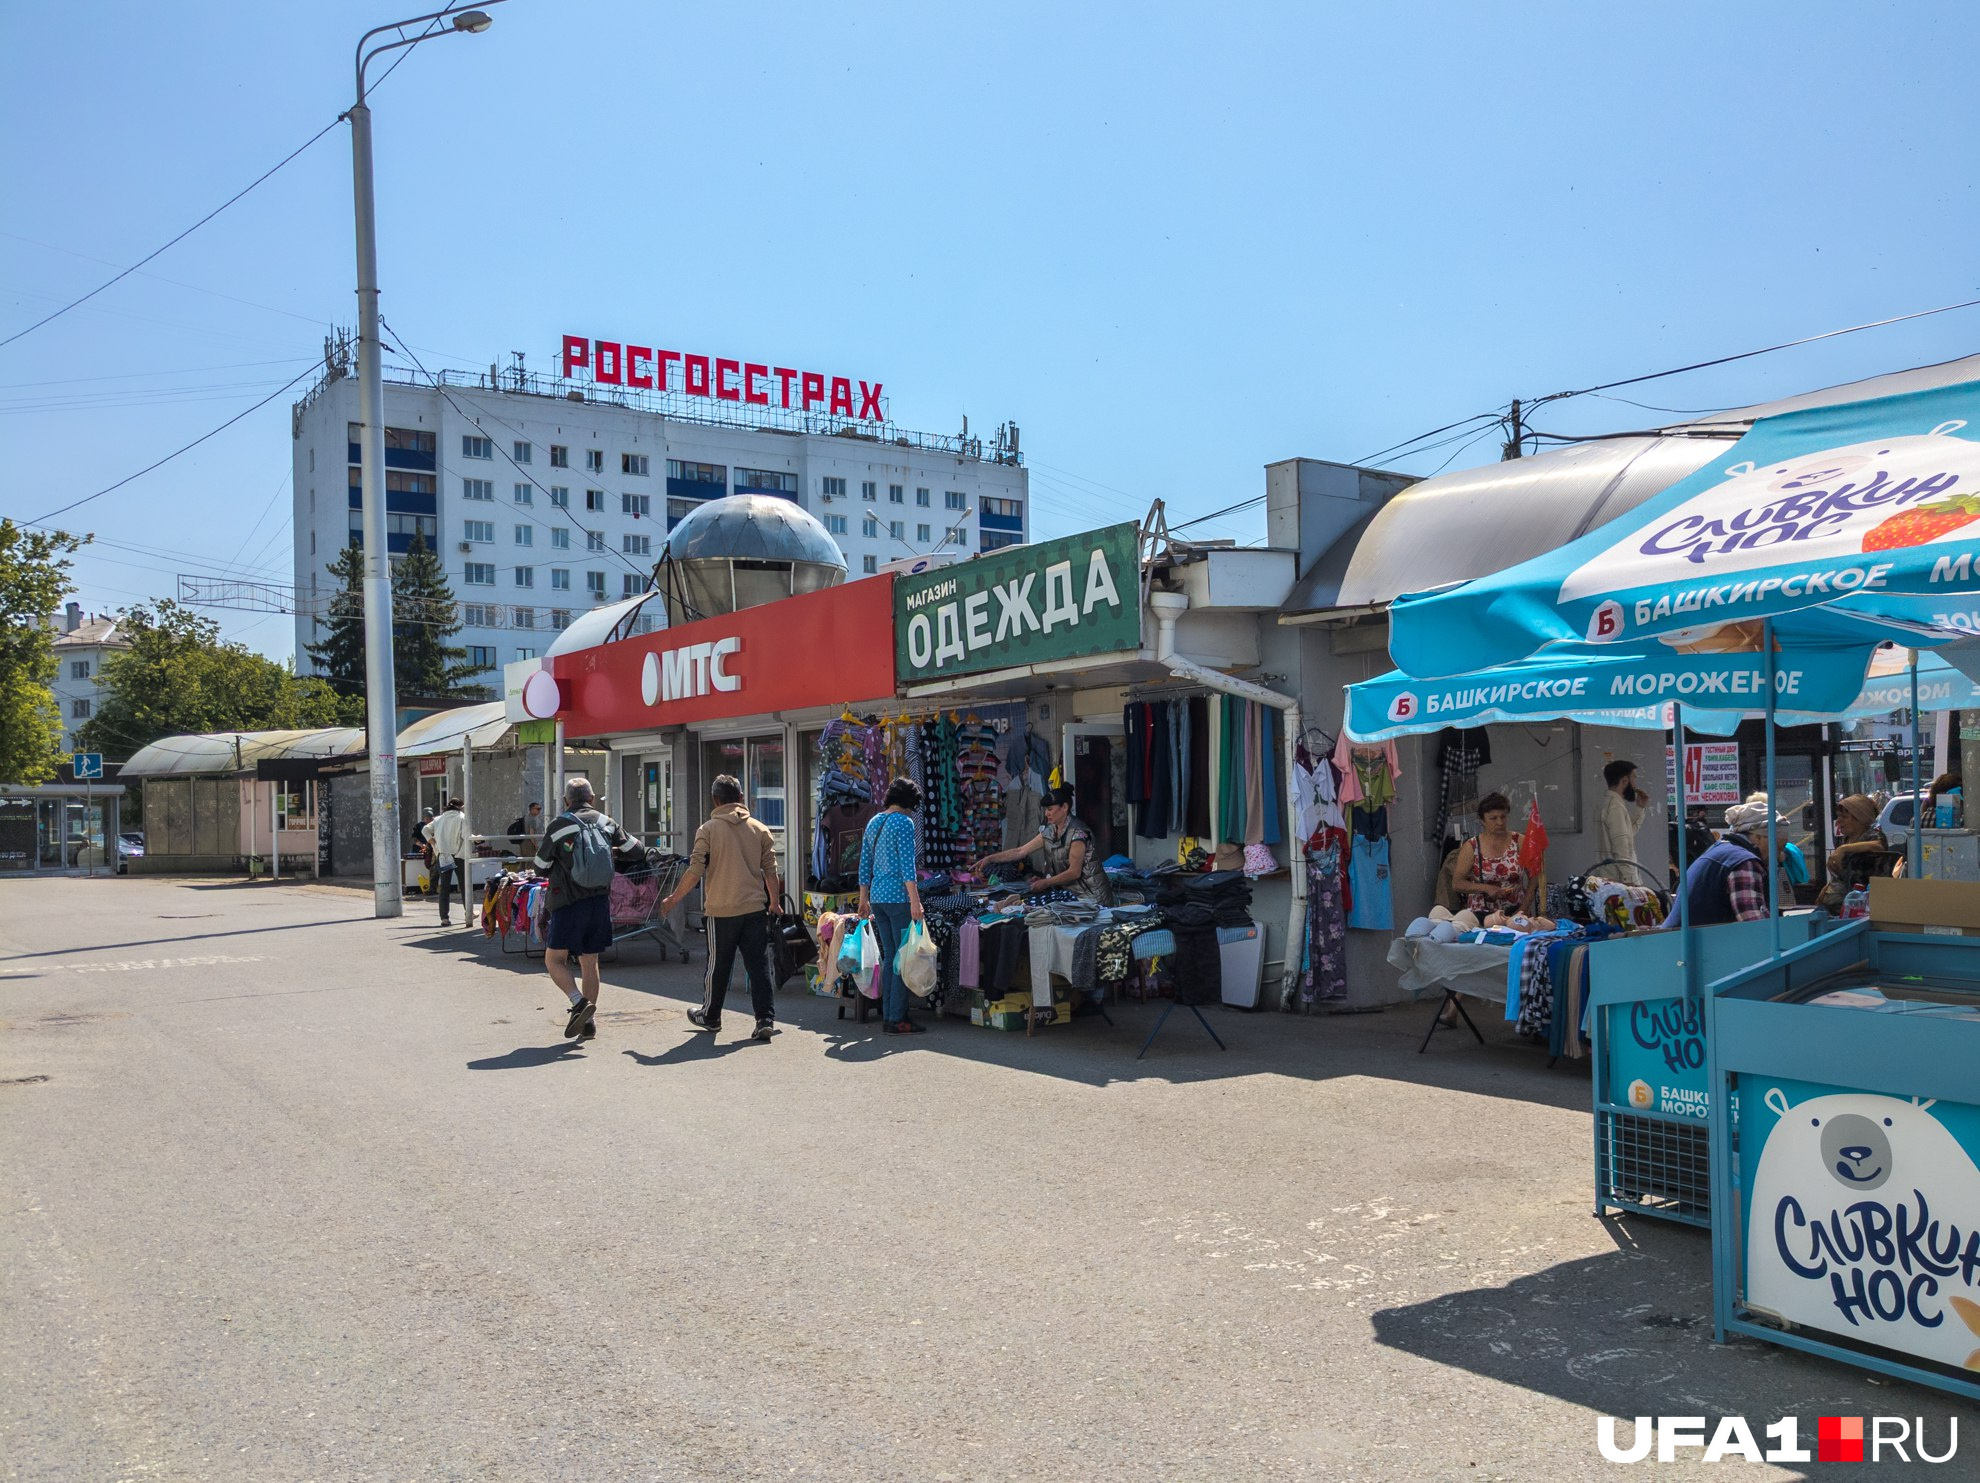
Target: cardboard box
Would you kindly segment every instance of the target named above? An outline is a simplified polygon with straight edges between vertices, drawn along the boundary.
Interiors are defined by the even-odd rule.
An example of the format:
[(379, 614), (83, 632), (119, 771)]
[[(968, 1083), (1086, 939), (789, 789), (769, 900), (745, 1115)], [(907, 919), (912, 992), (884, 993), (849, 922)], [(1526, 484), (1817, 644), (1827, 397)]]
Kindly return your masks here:
[(1872, 877), (1869, 890), (1870, 916), (1876, 929), (1900, 933), (1966, 936), (1980, 936), (1980, 883)]

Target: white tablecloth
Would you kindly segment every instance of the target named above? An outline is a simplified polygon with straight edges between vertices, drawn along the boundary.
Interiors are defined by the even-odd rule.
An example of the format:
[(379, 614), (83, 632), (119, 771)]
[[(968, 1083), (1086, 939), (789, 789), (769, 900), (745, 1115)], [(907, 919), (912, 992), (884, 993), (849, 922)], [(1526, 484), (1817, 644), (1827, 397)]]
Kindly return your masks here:
[(1483, 943), (1440, 943), (1428, 938), (1394, 938), (1386, 960), (1400, 972), (1400, 986), (1414, 994), (1426, 991), (1442, 992), (1446, 989), (1505, 1006), (1511, 945)]

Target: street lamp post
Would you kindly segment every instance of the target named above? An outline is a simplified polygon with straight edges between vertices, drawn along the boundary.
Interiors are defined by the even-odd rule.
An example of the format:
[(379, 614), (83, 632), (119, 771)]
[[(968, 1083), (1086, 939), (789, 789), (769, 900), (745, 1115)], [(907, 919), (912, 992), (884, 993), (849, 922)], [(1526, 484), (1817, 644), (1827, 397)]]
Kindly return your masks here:
[[(366, 638), (366, 699), (371, 801), (375, 917), (390, 918), (403, 915), (403, 897), (399, 858), (403, 835), (399, 826), (390, 557), (387, 534), (384, 468), (384, 411), (370, 109), (366, 101), (367, 63), (385, 52), (411, 46), (439, 32), (430, 29), (406, 36), (407, 28), (445, 21), (455, 33), (478, 34), (492, 23), (484, 10), (434, 12), (367, 31), (356, 46), (356, 99), (348, 114), (352, 129), (359, 331), (360, 460), (361, 518), (364, 552), (363, 600)], [(387, 31), (400, 34), (367, 50), (367, 44)]]

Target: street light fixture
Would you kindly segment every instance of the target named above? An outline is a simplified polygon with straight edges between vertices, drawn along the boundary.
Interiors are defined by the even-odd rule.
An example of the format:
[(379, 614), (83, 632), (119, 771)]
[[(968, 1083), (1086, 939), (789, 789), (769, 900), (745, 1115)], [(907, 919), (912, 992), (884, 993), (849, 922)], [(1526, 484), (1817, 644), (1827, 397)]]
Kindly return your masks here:
[[(357, 44), (355, 56), (356, 97), (348, 116), (352, 126), (359, 330), (361, 517), (364, 551), (363, 603), (366, 639), (366, 701), (371, 803), (375, 918), (394, 918), (404, 913), (399, 861), (403, 835), (399, 824), (390, 564), (384, 490), (384, 420), (370, 111), (366, 99), (366, 67), (385, 52), (406, 48), (441, 32), (434, 24), (445, 20), (456, 33), (479, 34), (493, 22), (484, 9), (453, 13), (450, 8), (367, 30)], [(373, 39), (389, 32), (398, 34), (367, 49)], [(425, 28), (408, 36), (408, 27)]]
[(889, 538), (900, 544), (914, 556), (922, 557), (935, 555), (952, 540), (956, 539), (959, 533), (959, 527), (952, 526), (947, 529), (942, 540), (925, 552), (919, 550), (907, 542), (904, 537), (894, 535), (892, 531), (892, 521), (882, 516), (876, 506), (869, 504), (863, 507), (867, 514), (873, 518), (877, 524), (887, 527)]

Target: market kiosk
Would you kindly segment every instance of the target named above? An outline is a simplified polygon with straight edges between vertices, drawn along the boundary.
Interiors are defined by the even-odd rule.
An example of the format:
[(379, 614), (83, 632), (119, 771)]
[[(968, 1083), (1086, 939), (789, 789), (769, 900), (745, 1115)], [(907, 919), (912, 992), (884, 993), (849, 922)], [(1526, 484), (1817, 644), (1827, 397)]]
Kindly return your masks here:
[[(1980, 1127), (1975, 1114), (1976, 978), (1963, 942), (1973, 889), (1914, 880), (1905, 891), (1880, 882), (1870, 919), (1793, 947), (1780, 935), (1768, 960), (1705, 984), (1690, 922), (1683, 924), (1680, 982), (1686, 1001), (1703, 1004), (1710, 1121), (1716, 1336), (1737, 1332), (1833, 1356), (1971, 1396), (1980, 1362)], [(1399, 602), (1392, 611), (1391, 653), (1410, 674), (1442, 675), (1479, 662), (1512, 663), (1559, 642), (1733, 646), (1756, 638), (1772, 670), (1796, 626), (1821, 617), (1886, 626), (1885, 638), (1943, 650), (1968, 673), (1980, 550), (1962, 502), (1980, 482), (1980, 382), (1764, 418), (1722, 457), (1619, 520), (1542, 558), (1464, 587)], [(1770, 782), (1776, 689), (1766, 689)], [(1903, 899), (1928, 888), (1957, 896)]]

